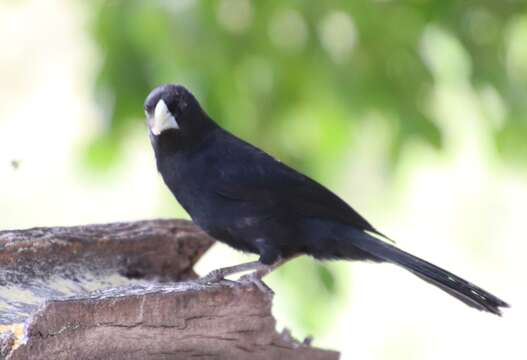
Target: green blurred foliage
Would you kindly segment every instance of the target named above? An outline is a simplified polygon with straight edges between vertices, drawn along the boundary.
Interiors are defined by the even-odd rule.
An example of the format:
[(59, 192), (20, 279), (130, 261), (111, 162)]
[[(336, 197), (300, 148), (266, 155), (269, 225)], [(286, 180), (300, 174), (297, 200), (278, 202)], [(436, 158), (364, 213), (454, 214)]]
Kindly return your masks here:
[(348, 285), (349, 280), (343, 271), (339, 273), (338, 263), (323, 264), (306, 257), (299, 257), (277, 269), (268, 280), (274, 290), (286, 307), (291, 318), (296, 320), (296, 324), (288, 324), (288, 327), (293, 329), (297, 336), (319, 335), (324, 332), (330, 332), (334, 317), (338, 314), (340, 306), (344, 304), (346, 293), (344, 287), (336, 278), (341, 278)]
[[(475, 87), (493, 86), (506, 105), (506, 121), (496, 132), (497, 145), (506, 153), (527, 155), (524, 138), (527, 134), (525, 65), (508, 63), (506, 51), (526, 36), (525, 1), (369, 1), (237, 1), (94, 1), (97, 9), (93, 24), (93, 32), (103, 58), (95, 92), (109, 119), (105, 133), (91, 145), (88, 153), (93, 165), (110, 165), (114, 157), (99, 156), (100, 152), (118, 153), (122, 135), (142, 117), (142, 104), (147, 93), (158, 83), (179, 82), (191, 87), (213, 118), (247, 140), (255, 142), (296, 166), (314, 171), (330, 157), (337, 157), (341, 149), (350, 143), (353, 124), (372, 111), (382, 112), (393, 128), (391, 154), (395, 161), (403, 145), (411, 138), (417, 137), (436, 147), (441, 145), (441, 136), (430, 115), (426, 102), (435, 79), (423, 59), (420, 43), (425, 30), (431, 23), (454, 35), (466, 49), (471, 59), (470, 79)], [(508, 67), (519, 67), (524, 76), (519, 78)], [(512, 45), (510, 31), (517, 40)], [(515, 57), (525, 61), (525, 53)]]
[[(496, 144), (503, 154), (524, 161), (527, 156), (527, 101), (527, 51), (524, 43), (527, 38), (526, 2), (510, 0), (460, 1), (444, 0), (376, 1), (369, 0), (297, 1), (247, 1), (243, 0), (203, 1), (148, 1), (144, 0), (108, 1), (94, 1), (93, 32), (102, 60), (94, 92), (106, 116), (104, 131), (89, 146), (86, 153), (88, 163), (97, 168), (110, 166), (118, 161), (124, 138), (131, 127), (144, 126), (142, 104), (149, 91), (159, 83), (178, 82), (189, 87), (216, 121), (239, 136), (264, 148), (288, 163), (323, 181), (330, 179), (344, 150), (361, 135), (353, 130), (372, 113), (381, 115), (392, 130), (388, 155), (396, 165), (399, 154), (408, 141), (417, 138), (436, 148), (441, 147), (441, 134), (433, 119), (429, 102), (431, 90), (439, 79), (429, 54), (424, 54), (423, 35), (432, 27), (452, 36), (461, 44), (468, 57), (466, 76), (476, 91), (490, 88), (504, 109), (502, 122), (494, 130)], [(283, 274), (307, 301), (305, 306), (297, 306), (299, 323), (307, 329), (315, 330), (315, 322), (308, 312), (317, 296), (325, 302), (340, 291), (335, 284), (335, 274), (323, 266), (306, 264), (288, 269)], [(318, 310), (331, 308), (320, 305)]]

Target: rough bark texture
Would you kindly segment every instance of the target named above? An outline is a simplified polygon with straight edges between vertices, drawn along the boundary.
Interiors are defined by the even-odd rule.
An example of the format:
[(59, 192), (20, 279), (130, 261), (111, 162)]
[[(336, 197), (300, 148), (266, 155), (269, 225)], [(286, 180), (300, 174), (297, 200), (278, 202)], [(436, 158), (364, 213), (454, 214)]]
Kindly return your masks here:
[(0, 359), (194, 359), (337, 359), (339, 353), (316, 349), (293, 340), (286, 331), (279, 335), (275, 330), (275, 321), (271, 314), (272, 298), (251, 284), (226, 281), (212, 285), (206, 285), (194, 280), (193, 264), (213, 242), (210, 238), (186, 221), (157, 220), (141, 222), (0, 232)]
[(69, 227), (41, 228), (0, 232), (0, 325), (23, 321), (45, 300), (90, 293), (94, 290), (127, 284), (146, 283), (152, 280), (159, 281), (175, 281), (191, 279), (197, 277), (192, 269), (194, 264), (214, 241), (190, 222), (179, 220), (155, 220), (137, 222)]

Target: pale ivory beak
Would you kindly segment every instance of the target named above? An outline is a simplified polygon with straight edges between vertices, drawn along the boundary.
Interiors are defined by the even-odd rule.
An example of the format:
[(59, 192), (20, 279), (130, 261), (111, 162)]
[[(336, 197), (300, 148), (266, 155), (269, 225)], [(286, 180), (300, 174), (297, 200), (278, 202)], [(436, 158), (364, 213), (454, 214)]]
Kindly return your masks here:
[(175, 118), (168, 109), (164, 100), (159, 100), (156, 106), (154, 113), (153, 119), (149, 119), (150, 124), (150, 128), (153, 134), (157, 136), (167, 129), (179, 129), (179, 126)]

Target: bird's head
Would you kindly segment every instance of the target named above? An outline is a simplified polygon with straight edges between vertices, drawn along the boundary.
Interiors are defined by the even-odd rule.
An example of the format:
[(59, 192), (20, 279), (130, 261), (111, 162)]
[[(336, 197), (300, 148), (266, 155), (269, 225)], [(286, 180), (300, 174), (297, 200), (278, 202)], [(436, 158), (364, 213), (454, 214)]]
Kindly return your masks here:
[(160, 85), (150, 92), (145, 101), (144, 108), (148, 126), (151, 133), (154, 137), (159, 137), (165, 134), (178, 134), (195, 137), (210, 127), (212, 122), (204, 112), (195, 97), (184, 86), (173, 84), (168, 84), (164, 85)]

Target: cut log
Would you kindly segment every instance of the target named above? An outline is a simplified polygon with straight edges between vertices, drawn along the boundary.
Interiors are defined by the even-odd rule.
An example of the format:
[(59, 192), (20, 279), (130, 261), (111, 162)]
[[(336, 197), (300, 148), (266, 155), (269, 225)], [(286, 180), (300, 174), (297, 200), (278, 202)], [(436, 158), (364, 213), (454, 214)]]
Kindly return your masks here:
[(214, 241), (190, 222), (178, 220), (155, 220), (149, 221), (68, 227), (40, 228), (0, 232), (0, 325), (24, 321), (40, 304), (46, 300), (89, 293), (98, 289), (128, 284), (140, 284), (150, 280), (163, 281), (175, 281), (191, 279), (197, 277), (192, 268), (194, 264)]
[(338, 359), (338, 353), (314, 348), (291, 338), (287, 331), (280, 334), (275, 331), (276, 323), (271, 313), (272, 297), (250, 284), (226, 281), (216, 284), (203, 284), (196, 280), (192, 267), (213, 241), (188, 221), (155, 220), (138, 222), (63, 228), (46, 228), (0, 232), (0, 358), (13, 360), (20, 359), (185, 359), (193, 358), (214, 359)]

